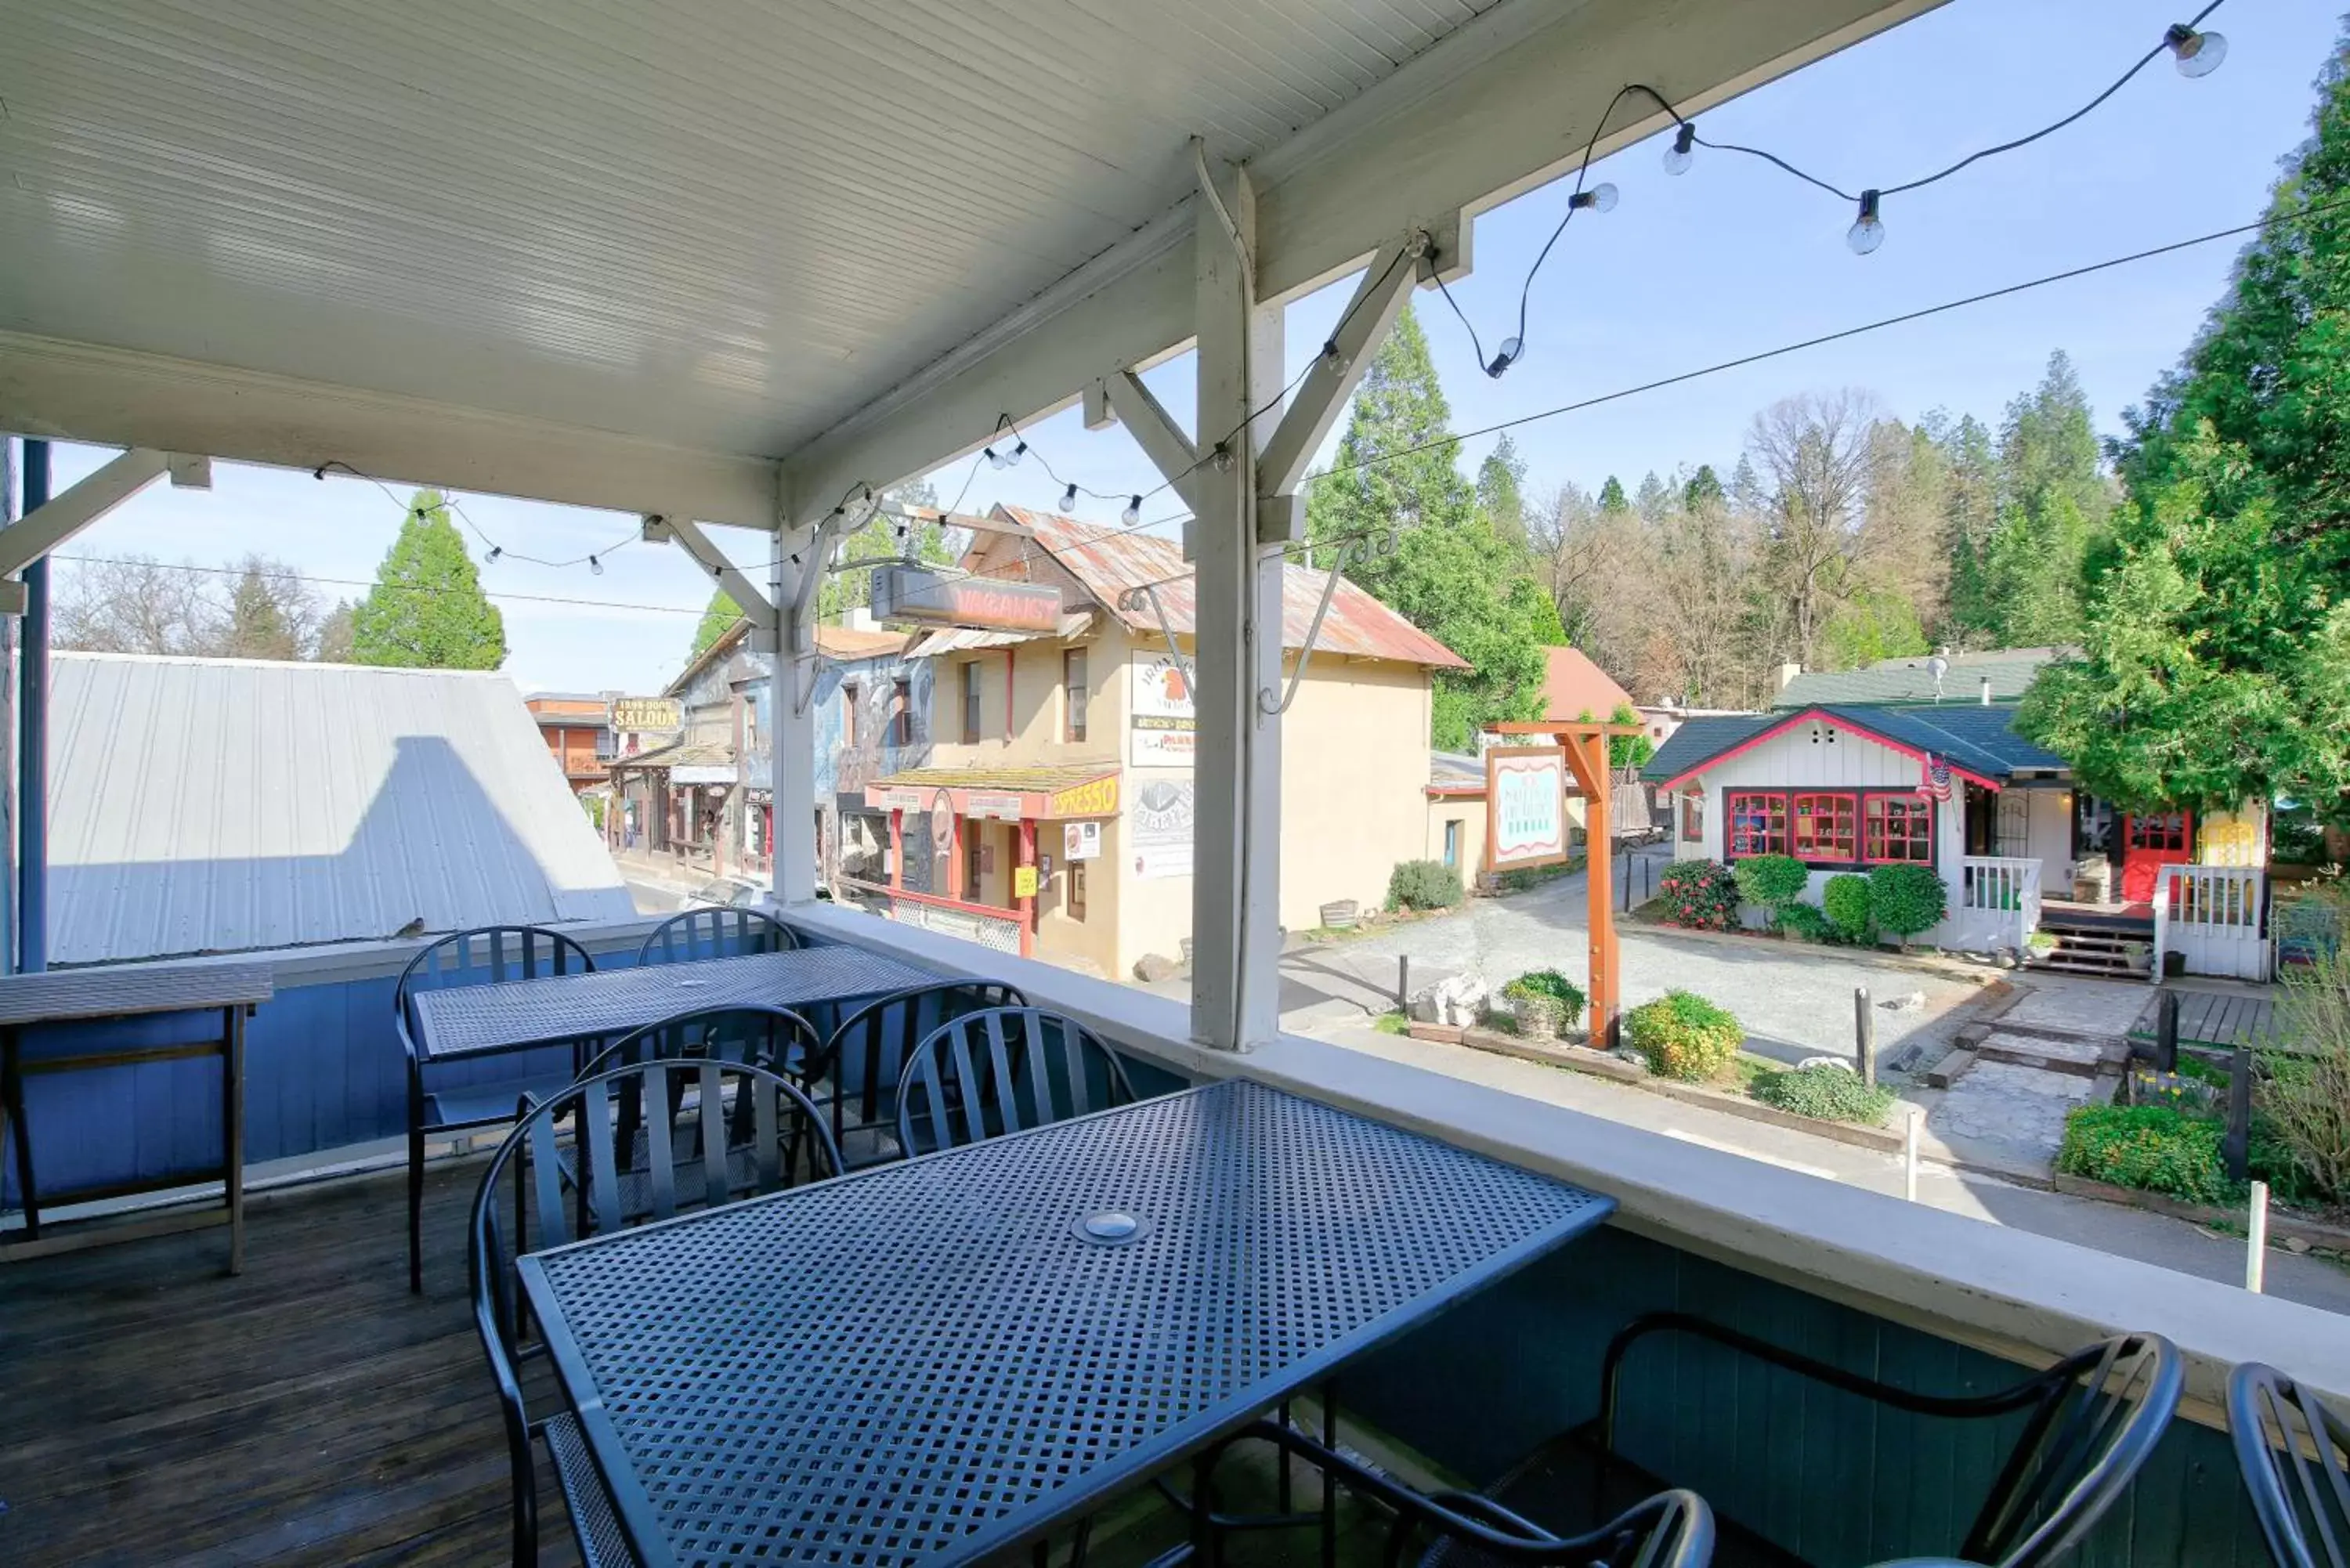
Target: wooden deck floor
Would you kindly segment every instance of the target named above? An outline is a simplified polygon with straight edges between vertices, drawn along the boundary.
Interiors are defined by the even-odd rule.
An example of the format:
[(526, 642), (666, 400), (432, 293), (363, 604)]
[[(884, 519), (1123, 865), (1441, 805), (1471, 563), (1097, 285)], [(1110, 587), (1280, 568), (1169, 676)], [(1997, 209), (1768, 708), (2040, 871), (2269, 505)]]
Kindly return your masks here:
[[(471, 1162), (433, 1173), (426, 1217), (428, 1294), (407, 1292), (402, 1176), (258, 1198), (250, 1210), (246, 1272), (224, 1276), (224, 1232), (210, 1231), (0, 1265), (0, 1562), (19, 1568), (54, 1564), (496, 1563), (511, 1552), (504, 1439), (466, 1295), (462, 1220), (476, 1177)], [(552, 1480), (541, 1490), (547, 1563), (576, 1561)]]
[[(2180, 986), (2161, 988), (2175, 991), (2180, 999), (2179, 1042), (2231, 1050), (2237, 1044), (2261, 1045), (2268, 1043), (2274, 1025), (2274, 1005), (2270, 996), (2226, 992), (2214, 992)], [(2151, 1040), (2156, 1035), (2160, 991), (2153, 992), (2130, 1030), (2131, 1036)]]

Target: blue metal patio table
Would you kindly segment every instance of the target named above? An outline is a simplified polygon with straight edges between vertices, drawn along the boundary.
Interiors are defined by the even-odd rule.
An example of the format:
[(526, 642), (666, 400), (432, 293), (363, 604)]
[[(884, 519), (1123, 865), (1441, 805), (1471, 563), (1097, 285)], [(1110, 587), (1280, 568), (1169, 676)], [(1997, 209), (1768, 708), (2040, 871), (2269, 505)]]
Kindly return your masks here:
[(1614, 1199), (1252, 1082), (1228, 1081), (525, 1257), (518, 1266), (558, 1373), (638, 1556), (647, 1564), (961, 1564), (1030, 1540), (1232, 1430), (1360, 1353), (1603, 1221)]
[(859, 1002), (940, 981), (939, 974), (846, 944), (664, 964), (645, 965), (422, 992), (414, 997), (420, 1051), (429, 1064), (622, 1034), (682, 1013), (753, 1002), (805, 1010)]

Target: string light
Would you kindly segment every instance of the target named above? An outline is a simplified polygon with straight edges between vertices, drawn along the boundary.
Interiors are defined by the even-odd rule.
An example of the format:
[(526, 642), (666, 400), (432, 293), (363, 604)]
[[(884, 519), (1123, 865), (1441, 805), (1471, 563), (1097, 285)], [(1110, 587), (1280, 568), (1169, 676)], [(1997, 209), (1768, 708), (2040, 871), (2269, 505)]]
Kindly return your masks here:
[(1131, 496), (1127, 505), (1120, 514), (1120, 522), (1130, 528), (1139, 525), (1140, 510), (1144, 497), (1139, 493)]
[(1065, 514), (1073, 513), (1077, 503), (1078, 487), (1072, 482), (1065, 489), (1060, 504), (1061, 510)]
[(1847, 246), (1856, 254), (1868, 254), (1880, 247), (1885, 236), (1885, 229), (1879, 216), (1880, 192), (1874, 188), (1862, 192), (1858, 204), (1858, 216), (1846, 235)]
[(1678, 126), (1674, 139), (1663, 157), (1662, 166), (1666, 173), (1677, 176), (1687, 171), (1693, 162), (1692, 149), (1696, 134), (1696, 122), (1685, 119)]
[(587, 558), (592, 574), (598, 576), (603, 575), (605, 569), (598, 556), (591, 555)]
[(1570, 196), (1569, 204), (1571, 210), (1589, 209), (1604, 213), (1613, 210), (1618, 200), (1617, 188), (1612, 183), (1604, 182), (1587, 191), (1577, 192)]
[(2177, 69), (2181, 76), (2192, 79), (2209, 75), (2223, 62), (2227, 52), (2227, 39), (2217, 32), (2199, 32), (2189, 25), (2174, 24), (2166, 32), (2164, 43), (2173, 53)]
[[(484, 565), (505, 559), (559, 570), (586, 564), (600, 576), (600, 558), (639, 540), (641, 535), (634, 530), (588, 554), (566, 559), (549, 559), (506, 549), (489, 535), (467, 513), (457, 495), (442, 490), (438, 505), (462, 521), (486, 547)], [(329, 459), (314, 468), (313, 479), (323, 482), (331, 469), (375, 485), (409, 520), (422, 520), (434, 507), (402, 499), (384, 480), (339, 459)]]

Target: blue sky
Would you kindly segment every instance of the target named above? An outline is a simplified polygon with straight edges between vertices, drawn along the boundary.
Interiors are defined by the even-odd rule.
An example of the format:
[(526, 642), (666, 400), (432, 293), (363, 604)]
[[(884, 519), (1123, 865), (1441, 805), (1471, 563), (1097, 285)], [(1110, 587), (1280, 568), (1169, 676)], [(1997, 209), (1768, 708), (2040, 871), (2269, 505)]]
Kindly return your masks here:
[[(1752, 160), (1701, 150), (1688, 174), (1666, 176), (1656, 138), (1593, 167), (1622, 192), (1612, 213), (1578, 215), (1534, 282), (1525, 358), (1498, 382), (1483, 376), (1458, 321), (1432, 291), (1415, 296), (1458, 430), (1473, 429), (1780, 344), (2257, 218), (2281, 159), (2305, 137), (2314, 79), (2335, 41), (2337, 15), (2306, 0), (2230, 0), (2210, 20), (2230, 43), (2220, 70), (2189, 82), (2161, 59), (2076, 127), (1885, 205), (1886, 244), (1866, 258), (1845, 248), (1850, 208)], [(2239, 242), (2224, 242), (1519, 428), (1532, 493), (1698, 462), (1732, 465), (1754, 410), (1791, 392), (1858, 386), (1905, 419), (1939, 406), (1995, 421), (2005, 400), (2035, 382), (2052, 348), (2071, 353), (2104, 431), (2176, 358), (2222, 290)], [(1896, 184), (2067, 113), (2108, 82), (2181, 11), (2153, 0), (1959, 0), (1700, 117), (1704, 135), (1765, 147), (1847, 189)], [(74, 542), (68, 555), (146, 554), (212, 564), (254, 550), (296, 563), (329, 598), (360, 594), (400, 523), (399, 504), (360, 481), (221, 464), (212, 493), (151, 491)], [(707, 580), (676, 551), (635, 544), (614, 555), (602, 576), (501, 561), (484, 573), (496, 592), (662, 607), (619, 608), (504, 598), (513, 675), (526, 689), (654, 691), (681, 667)], [(1566, 200), (1563, 182), (1482, 215), (1475, 232), (1476, 275), (1452, 289), (1488, 346), (1513, 329), (1520, 281)], [(466, 494), (462, 504), (482, 530), (513, 552), (575, 557), (633, 532), (630, 516)], [(1106, 493), (1155, 489), (1159, 479), (1122, 431), (1087, 432), (1075, 410), (1031, 428), (1029, 441), (1064, 478)], [(1034, 461), (1003, 472), (981, 466), (963, 505), (1056, 505), (1060, 489)], [(1287, 323), (1292, 371), (1318, 348), (1352, 282), (1296, 303)], [(1190, 408), (1189, 361), (1177, 360), (1150, 378), (1170, 410)], [(60, 448), (57, 477), (68, 483), (109, 455), (94, 449)], [(968, 459), (931, 476), (942, 501), (954, 498), (973, 466)], [(763, 561), (758, 536), (718, 531), (748, 566)], [(1491, 438), (1464, 442), (1459, 462), (1472, 472)], [(1114, 523), (1118, 504), (1086, 502), (1078, 511)]]

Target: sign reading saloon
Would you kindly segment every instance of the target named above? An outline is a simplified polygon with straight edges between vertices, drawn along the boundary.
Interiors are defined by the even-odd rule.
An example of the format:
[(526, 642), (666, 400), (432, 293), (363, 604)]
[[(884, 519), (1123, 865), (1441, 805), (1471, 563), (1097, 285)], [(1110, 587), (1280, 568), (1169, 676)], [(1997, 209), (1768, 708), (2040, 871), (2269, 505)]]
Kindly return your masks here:
[(682, 704), (679, 699), (657, 697), (615, 697), (611, 702), (609, 727), (618, 733), (637, 733), (675, 732), (683, 728)]
[(1149, 657), (1137, 655), (1132, 664), (1130, 762), (1133, 765), (1191, 768), (1194, 764), (1197, 722), (1189, 669), (1174, 658), (1164, 653)]
[(1061, 591), (1057, 587), (948, 575), (900, 564), (875, 567), (871, 573), (870, 607), (876, 619), (983, 630), (1053, 632), (1059, 628), (1062, 612)]
[(1567, 822), (1564, 805), (1568, 785), (1565, 752), (1548, 747), (1494, 748), (1486, 752), (1488, 816), (1488, 872), (1557, 864), (1567, 858)]

